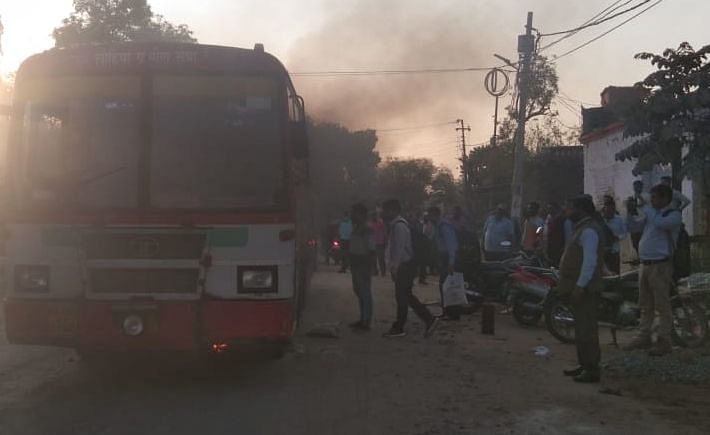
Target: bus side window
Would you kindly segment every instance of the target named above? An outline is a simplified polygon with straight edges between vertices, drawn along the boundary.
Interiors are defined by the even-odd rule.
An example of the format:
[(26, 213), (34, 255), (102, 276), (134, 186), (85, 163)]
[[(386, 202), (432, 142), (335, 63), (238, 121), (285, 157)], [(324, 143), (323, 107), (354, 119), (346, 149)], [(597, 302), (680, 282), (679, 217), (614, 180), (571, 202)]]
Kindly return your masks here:
[(303, 99), (299, 96), (289, 87), (287, 92), (288, 96), (289, 116), (289, 134), (293, 152), (293, 156), (298, 159), (304, 159), (309, 157), (309, 153), (305, 118), (303, 104)]

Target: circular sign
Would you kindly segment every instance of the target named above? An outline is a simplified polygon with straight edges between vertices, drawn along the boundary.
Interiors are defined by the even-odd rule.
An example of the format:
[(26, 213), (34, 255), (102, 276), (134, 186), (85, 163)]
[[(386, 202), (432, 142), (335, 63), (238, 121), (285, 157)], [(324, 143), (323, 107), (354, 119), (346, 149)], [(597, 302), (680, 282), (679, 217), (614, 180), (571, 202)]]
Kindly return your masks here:
[(494, 68), (486, 75), (485, 80), (485, 87), (488, 93), (493, 96), (499, 97), (505, 94), (508, 90), (510, 86), (510, 81), (506, 73), (502, 70), (498, 68)]

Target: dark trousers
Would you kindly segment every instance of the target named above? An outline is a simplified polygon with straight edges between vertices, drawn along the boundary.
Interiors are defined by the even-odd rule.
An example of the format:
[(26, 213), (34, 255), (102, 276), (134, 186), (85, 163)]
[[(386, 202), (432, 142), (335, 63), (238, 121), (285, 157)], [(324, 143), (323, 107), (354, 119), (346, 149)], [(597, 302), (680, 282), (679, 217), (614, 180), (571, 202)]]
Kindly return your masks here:
[(374, 259), (374, 273), (376, 274), (379, 272), (383, 277), (386, 273), (385, 252), (385, 245), (376, 245), (376, 256)]
[(410, 307), (420, 319), (428, 325), (433, 321), (433, 316), (426, 307), (412, 292), (417, 271), (416, 264), (412, 261), (399, 266), (397, 274), (394, 278), (395, 286), (395, 295), (397, 307), (397, 318), (393, 326), (396, 329), (402, 329), (407, 321), (408, 311)]
[(350, 240), (340, 240), (341, 258), (341, 271), (346, 271), (349, 266), (349, 260)]
[(580, 366), (586, 370), (594, 373), (598, 373), (601, 353), (599, 343), (597, 311), (599, 302), (599, 294), (595, 292), (585, 291), (583, 293), (572, 297), (572, 307), (575, 318), (575, 337), (578, 361)]
[(358, 299), (360, 314), (360, 321), (367, 326), (371, 324), (373, 309), (373, 303), (371, 289), (372, 274), (371, 265), (373, 260), (371, 255), (351, 255), (351, 265), (353, 289)]
[(604, 256), (604, 260), (607, 267), (610, 271), (616, 274), (620, 274), (620, 254), (611, 252), (605, 252)]
[(457, 320), (459, 319), (461, 314), (462, 308), (461, 306), (454, 306), (444, 307), (443, 287), (444, 283), (449, 275), (449, 258), (447, 254), (439, 254), (439, 279), (440, 301), (441, 306), (443, 315), (450, 319)]

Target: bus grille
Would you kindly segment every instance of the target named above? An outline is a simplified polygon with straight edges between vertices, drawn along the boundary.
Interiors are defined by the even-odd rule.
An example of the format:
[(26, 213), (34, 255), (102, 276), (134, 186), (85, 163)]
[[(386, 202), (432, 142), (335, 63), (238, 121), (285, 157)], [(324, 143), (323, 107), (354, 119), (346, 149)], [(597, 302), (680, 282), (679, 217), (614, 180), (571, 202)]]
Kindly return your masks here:
[(85, 246), (88, 259), (106, 260), (111, 259), (169, 259), (184, 260), (201, 258), (205, 246), (206, 236), (201, 234), (93, 234), (87, 236)]
[(91, 289), (95, 293), (196, 293), (198, 288), (199, 269), (118, 269), (112, 268), (110, 269), (91, 269), (90, 274)]

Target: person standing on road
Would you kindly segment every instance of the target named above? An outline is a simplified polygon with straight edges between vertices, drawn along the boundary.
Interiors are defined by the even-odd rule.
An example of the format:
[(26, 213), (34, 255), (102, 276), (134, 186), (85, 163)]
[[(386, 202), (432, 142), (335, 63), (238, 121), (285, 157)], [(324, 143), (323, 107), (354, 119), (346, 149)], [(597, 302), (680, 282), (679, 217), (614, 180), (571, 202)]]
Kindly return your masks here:
[[(489, 216), (486, 221), (483, 228), (484, 238), (484, 256), (487, 261), (500, 261), (510, 257), (511, 253), (511, 248), (514, 235), (513, 224), (506, 212), (506, 208), (504, 204), (499, 204), (494, 213)], [(511, 245), (503, 246), (504, 242), (507, 242)]]
[(395, 287), (395, 296), (397, 308), (397, 315), (396, 320), (388, 332), (383, 335), (387, 338), (406, 336), (404, 329), (407, 319), (408, 311), (410, 307), (425, 324), (426, 328), (425, 336), (429, 336), (437, 326), (438, 321), (412, 292), (417, 272), (417, 266), (415, 262), (410, 228), (408, 223), (401, 215), (401, 205), (399, 200), (389, 200), (383, 204), (383, 217), (389, 226), (389, 234), (386, 252), (386, 259)]
[(353, 289), (359, 301), (360, 319), (348, 326), (359, 331), (369, 331), (372, 319), (373, 305), (371, 289), (372, 273), (372, 266), (374, 261), (375, 243), (373, 232), (368, 224), (368, 210), (363, 204), (357, 204), (352, 207), (351, 213), (353, 226), (349, 247), (350, 264), (352, 275)]
[(440, 300), (442, 311), (442, 317), (451, 320), (460, 320), (461, 310), (461, 306), (456, 306), (444, 307), (443, 286), (447, 278), (455, 272), (458, 259), (459, 243), (454, 225), (441, 218), (441, 210), (437, 207), (431, 207), (428, 211), (428, 217), (435, 229), (435, 241), (437, 249), (438, 260)]
[(600, 353), (597, 312), (602, 284), (603, 244), (603, 231), (594, 217), (596, 211), (592, 200), (587, 196), (579, 196), (572, 201), (572, 208), (568, 211), (569, 217), (575, 224), (573, 233), (560, 262), (558, 290), (562, 296), (570, 295), (572, 309), (575, 315), (575, 337), (579, 367), (564, 371), (565, 376), (572, 376), (575, 382), (595, 383), (600, 381)]
[[(670, 186), (660, 184), (651, 189), (651, 205), (643, 208), (643, 219), (638, 218), (638, 211), (632, 208), (627, 218), (627, 226), (634, 231), (643, 231), (639, 246), (639, 256), (641, 263), (639, 277), (639, 303), (641, 314), (639, 333), (625, 349), (630, 350), (651, 348), (650, 355), (661, 356), (672, 352), (671, 336), (672, 320), (672, 312), (670, 294), (674, 284), (672, 258), (682, 223), (681, 211), (672, 208), (673, 192)], [(656, 311), (660, 317), (657, 342), (653, 347), (651, 331)]]
[(606, 267), (612, 272), (616, 274), (620, 274), (620, 240), (624, 240), (628, 234), (626, 224), (617, 211), (614, 198), (610, 196), (605, 196), (603, 208), (603, 216), (606, 226), (609, 230), (608, 233), (611, 237), (604, 254), (605, 263)]
[(353, 230), (353, 226), (352, 221), (348, 212), (346, 212), (338, 227), (338, 233), (342, 255), (340, 273), (346, 273), (349, 265), (349, 245)]
[(386, 274), (385, 251), (386, 243), (386, 228), (384, 223), (381, 218), (380, 219), (376, 213), (373, 213), (370, 225), (372, 230), (376, 248), (376, 257), (374, 261), (374, 275), (380, 274), (384, 277)]
[(691, 202), (681, 191), (672, 188), (672, 180), (671, 176), (663, 176), (661, 179), (661, 183), (671, 188), (673, 193), (672, 198), (671, 207), (682, 212), (685, 208), (691, 204)]

